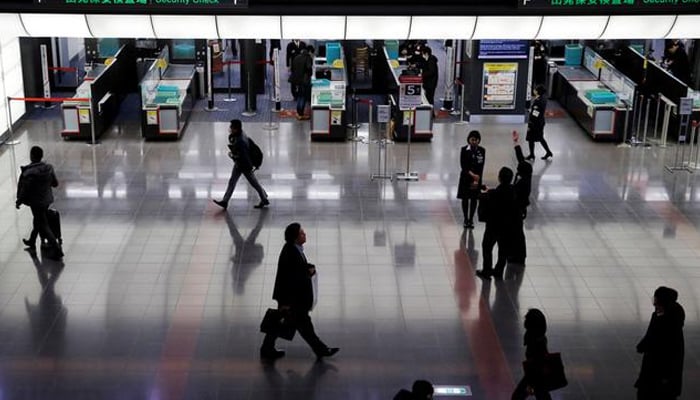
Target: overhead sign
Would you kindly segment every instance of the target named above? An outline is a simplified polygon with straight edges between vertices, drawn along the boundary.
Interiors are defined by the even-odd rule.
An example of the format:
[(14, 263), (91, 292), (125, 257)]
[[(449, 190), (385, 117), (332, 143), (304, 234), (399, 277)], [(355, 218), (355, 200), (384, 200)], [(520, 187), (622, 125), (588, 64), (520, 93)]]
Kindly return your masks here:
[(564, 10), (568, 11), (579, 10), (592, 11), (597, 10), (614, 12), (619, 11), (623, 12), (627, 10), (670, 10), (689, 9), (696, 10), (700, 2), (700, 0), (518, 0), (518, 7), (523, 8)]
[(189, 9), (225, 8), (244, 8), (248, 6), (248, 0), (34, 0), (34, 4), (43, 5), (62, 6), (67, 9), (85, 10), (92, 9), (119, 11), (125, 11), (125, 12), (142, 9), (145, 10), (157, 10), (178, 9), (182, 10)]

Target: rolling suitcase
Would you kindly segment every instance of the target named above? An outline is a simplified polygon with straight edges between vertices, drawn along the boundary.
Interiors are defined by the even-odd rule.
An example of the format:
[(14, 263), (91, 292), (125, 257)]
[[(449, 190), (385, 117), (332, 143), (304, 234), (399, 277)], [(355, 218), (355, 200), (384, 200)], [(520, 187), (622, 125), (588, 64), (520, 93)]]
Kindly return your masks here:
[(60, 219), (60, 214), (57, 210), (49, 208), (47, 211), (47, 218), (49, 226), (59, 244), (62, 244), (61, 226)]

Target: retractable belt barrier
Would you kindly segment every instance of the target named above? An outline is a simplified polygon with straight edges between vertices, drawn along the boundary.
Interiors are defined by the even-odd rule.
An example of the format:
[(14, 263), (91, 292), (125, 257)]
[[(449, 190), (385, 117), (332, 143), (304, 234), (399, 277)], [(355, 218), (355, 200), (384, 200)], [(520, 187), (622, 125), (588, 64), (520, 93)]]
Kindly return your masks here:
[(455, 84), (461, 88), (459, 93), (460, 93), (459, 101), (460, 103), (460, 111), (457, 111), (456, 108), (452, 111), (451, 115), (455, 115), (460, 114), (460, 121), (455, 124), (459, 125), (463, 125), (468, 123), (464, 119), (464, 96), (465, 86), (463, 81), (459, 78), (455, 79)]
[[(11, 101), (20, 101), (40, 103), (50, 102), (51, 103), (58, 103), (66, 101), (85, 102), (90, 104), (91, 115), (92, 113), (92, 104), (89, 98), (78, 98), (56, 97), (43, 98), (41, 97), (8, 97), (5, 98), (5, 105), (8, 123), (8, 128), (9, 134), (7, 140), (1, 143), (0, 144), (15, 145), (22, 143), (18, 140), (14, 139), (14, 130), (12, 120), (12, 116), (10, 104)], [(93, 131), (92, 143), (95, 144), (94, 133), (94, 128)]]

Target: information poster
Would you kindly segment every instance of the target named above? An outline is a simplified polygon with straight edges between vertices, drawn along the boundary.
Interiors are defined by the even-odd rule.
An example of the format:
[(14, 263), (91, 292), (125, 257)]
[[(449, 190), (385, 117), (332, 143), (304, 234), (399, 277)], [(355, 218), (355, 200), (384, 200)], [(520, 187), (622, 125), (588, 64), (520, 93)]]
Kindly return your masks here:
[(518, 63), (484, 63), (483, 70), (482, 95), (482, 101), (481, 108), (484, 110), (510, 110), (515, 109)]

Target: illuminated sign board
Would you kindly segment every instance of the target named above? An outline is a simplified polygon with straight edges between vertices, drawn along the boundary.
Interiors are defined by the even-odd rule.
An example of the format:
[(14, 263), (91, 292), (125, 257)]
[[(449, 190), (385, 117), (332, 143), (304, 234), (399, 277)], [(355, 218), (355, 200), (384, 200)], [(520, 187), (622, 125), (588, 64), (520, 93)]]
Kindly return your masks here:
[(66, 9), (78, 9), (84, 11), (88, 9), (118, 11), (125, 11), (142, 9), (146, 10), (189, 9), (236, 8), (244, 8), (248, 6), (248, 0), (35, 0), (34, 3), (40, 5), (60, 6)]
[(529, 43), (525, 40), (481, 40), (479, 43), (479, 49), (478, 58), (483, 59), (494, 59), (507, 58), (505, 59), (519, 58), (524, 59), (528, 58), (529, 52)]
[(700, 0), (518, 0), (518, 6), (521, 8), (546, 9), (571, 10), (579, 10), (592, 11), (596, 10), (613, 11), (638, 10), (668, 10), (691, 9), (696, 10), (700, 4)]

